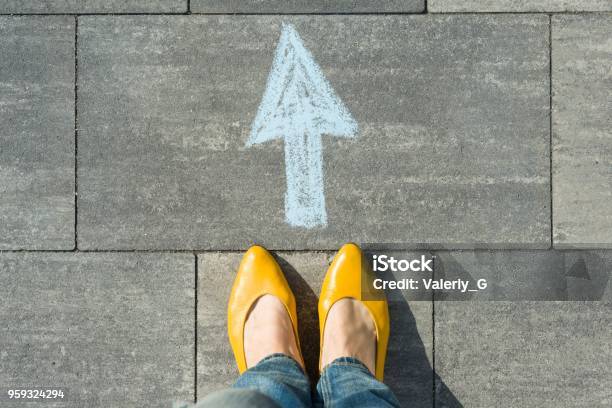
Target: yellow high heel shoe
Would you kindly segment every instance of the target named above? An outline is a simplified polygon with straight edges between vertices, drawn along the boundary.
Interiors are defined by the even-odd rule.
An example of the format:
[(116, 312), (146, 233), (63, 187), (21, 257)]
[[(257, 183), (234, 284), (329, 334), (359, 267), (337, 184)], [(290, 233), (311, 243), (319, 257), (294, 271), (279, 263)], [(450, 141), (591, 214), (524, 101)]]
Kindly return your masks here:
[(280, 267), (274, 258), (264, 247), (254, 245), (246, 252), (242, 259), (232, 288), (228, 306), (228, 335), (238, 368), (241, 374), (248, 369), (244, 348), (244, 326), (252, 306), (259, 298), (265, 295), (272, 295), (278, 298), (285, 307), (290, 318), (298, 351), (302, 360), (298, 334), (298, 325), (295, 298)]
[[(336, 301), (345, 298), (350, 298), (360, 301), (370, 313), (376, 327), (377, 343), (375, 369), (375, 376), (379, 381), (383, 380), (390, 328), (390, 321), (387, 302), (383, 292), (375, 290), (373, 286), (374, 275), (368, 265), (363, 263), (362, 251), (356, 244), (348, 243), (339, 250), (327, 272), (322, 287), (318, 306), (320, 330), (320, 348), (322, 352), (325, 325), (329, 311)], [(321, 371), (323, 367), (319, 367)]]

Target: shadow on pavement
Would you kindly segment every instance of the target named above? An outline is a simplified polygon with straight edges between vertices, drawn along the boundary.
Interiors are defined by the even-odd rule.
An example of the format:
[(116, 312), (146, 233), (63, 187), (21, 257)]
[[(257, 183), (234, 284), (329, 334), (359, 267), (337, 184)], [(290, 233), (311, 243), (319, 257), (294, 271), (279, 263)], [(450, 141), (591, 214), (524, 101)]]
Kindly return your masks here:
[(276, 257), (296, 297), (299, 326), (300, 346), (305, 361), (307, 373), (313, 382), (313, 388), (319, 376), (318, 368), (319, 352), (319, 329), (317, 309), (318, 301), (318, 294), (314, 292), (312, 288), (288, 261), (276, 253)]
[[(439, 376), (435, 375), (426, 351), (425, 345), (420, 337), (413, 312), (406, 301), (391, 301), (389, 305), (391, 317), (391, 335), (386, 368), (385, 381), (395, 393), (403, 407), (433, 407), (433, 397), (437, 398), (435, 407), (463, 407)], [(415, 302), (415, 309), (421, 305), (425, 306), (425, 302)], [(434, 383), (436, 387), (436, 392), (434, 396)]]

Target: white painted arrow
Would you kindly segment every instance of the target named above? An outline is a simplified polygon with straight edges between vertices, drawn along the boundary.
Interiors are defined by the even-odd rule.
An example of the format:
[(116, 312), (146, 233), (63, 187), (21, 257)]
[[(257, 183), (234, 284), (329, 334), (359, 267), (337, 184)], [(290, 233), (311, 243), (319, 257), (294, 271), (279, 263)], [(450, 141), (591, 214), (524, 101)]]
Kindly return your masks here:
[(256, 144), (279, 138), (284, 138), (287, 191), (285, 197), (285, 217), (288, 225), (311, 228), (328, 224), (325, 206), (321, 135), (341, 137), (356, 137), (358, 125), (342, 102), (335, 93), (311, 54), (305, 47), (295, 29), (290, 24), (283, 24), (280, 38), (263, 98), (252, 126), (247, 146)]

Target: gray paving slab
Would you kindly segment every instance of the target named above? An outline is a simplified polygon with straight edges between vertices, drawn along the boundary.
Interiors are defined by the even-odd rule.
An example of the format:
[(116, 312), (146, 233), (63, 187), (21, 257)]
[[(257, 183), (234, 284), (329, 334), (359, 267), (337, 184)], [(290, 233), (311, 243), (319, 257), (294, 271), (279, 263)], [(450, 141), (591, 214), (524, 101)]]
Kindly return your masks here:
[[(453, 289), (435, 292), (435, 300), (476, 300), (499, 301), (522, 301), (531, 300), (544, 301), (587, 300), (598, 301), (604, 299), (612, 301), (612, 262), (612, 251), (603, 251), (448, 251), (435, 253), (435, 280), (442, 279), (449, 281), (460, 280), (470, 283), (466, 291)], [(482, 288), (478, 286), (479, 280), (484, 280)]]
[(375, 2), (366, 0), (340, 0), (336, 1), (320, 0), (259, 0), (255, 1), (241, 0), (224, 1), (220, 0), (191, 0), (191, 12), (214, 13), (359, 13), (412, 12), (424, 12), (424, 0), (384, 0)]
[(612, 63), (612, 15), (552, 16), (552, 55), (553, 119), (553, 197), (554, 246), (559, 247), (612, 247), (612, 119), (610, 114), (612, 97), (612, 73), (609, 68)]
[(0, 133), (0, 249), (72, 249), (74, 245), (74, 17), (0, 17), (0, 121), (2, 125)]
[(43, 1), (33, 0), (5, 0), (0, 3), (0, 13), (38, 13), (42, 14), (53, 13), (174, 13), (183, 13), (187, 11), (187, 0), (106, 0), (102, 1), (98, 0), (47, 0)]
[[(81, 248), (243, 249), (254, 240), (275, 249), (335, 249), (344, 241), (417, 243), (441, 242), (450, 246), (550, 247), (548, 17), (525, 15), (455, 15), (451, 16), (174, 16), (84, 17), (79, 20), (79, 236)], [(265, 88), (282, 22), (292, 23), (359, 125), (358, 139), (324, 138), (323, 155), (328, 226), (311, 229), (291, 227), (284, 221), (285, 165), (281, 140), (246, 148), (245, 144)]]
[[(532, 407), (563, 407), (608, 406), (612, 403), (612, 367), (609, 362), (612, 358), (612, 304), (597, 302), (539, 302), (535, 301), (515, 302), (453, 302), (437, 301), (435, 305), (435, 350), (436, 372), (446, 386), (443, 390), (436, 386), (436, 407), (488, 407), (495, 406)], [(448, 389), (453, 393), (449, 398)]]
[[(0, 296), (2, 303), (0, 310), (0, 383), (4, 387), (65, 387), (65, 401), (47, 401), (42, 405), (57, 407), (169, 407), (174, 399), (192, 400), (194, 393), (194, 365), (195, 271), (194, 256), (188, 254), (82, 253), (2, 253), (0, 257)], [(4, 388), (0, 406), (5, 407), (28, 406), (22, 401), (7, 401)], [(41, 402), (32, 402), (33, 406), (39, 406)]]
[(593, 11), (612, 11), (612, 0), (428, 0), (428, 11), (433, 12), (570, 12)]
[[(236, 379), (238, 374), (227, 338), (225, 313), (230, 290), (242, 253), (205, 253), (198, 256), (198, 398), (231, 385)], [(396, 298), (390, 305), (392, 329), (386, 373), (386, 381), (397, 394), (402, 403), (413, 406), (432, 407), (432, 347), (432, 302), (426, 301), (400, 300)], [(316, 309), (322, 280), (333, 254), (316, 252), (289, 253), (281, 252), (277, 256), (297, 299), (301, 343), (308, 370), (312, 379), (316, 380), (318, 368), (319, 342), (318, 320)]]
[(612, 399), (609, 385), (612, 372), (608, 363), (612, 354), (611, 340), (612, 276), (612, 251), (450, 251), (436, 253), (435, 279), (488, 279), (489, 289), (466, 296), (459, 293), (435, 292), (435, 355), (437, 380), (436, 389), (437, 407), (537, 406), (542, 407), (608, 406)]

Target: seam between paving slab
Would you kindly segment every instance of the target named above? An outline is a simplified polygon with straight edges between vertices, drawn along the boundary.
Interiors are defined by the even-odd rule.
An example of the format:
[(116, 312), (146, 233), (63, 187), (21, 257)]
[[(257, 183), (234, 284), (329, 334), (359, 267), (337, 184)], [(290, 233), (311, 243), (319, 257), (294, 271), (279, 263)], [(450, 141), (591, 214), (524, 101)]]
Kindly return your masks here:
[[(247, 248), (220, 249), (56, 249), (4, 249), (0, 250), (0, 254), (7, 253), (64, 253), (68, 254), (79, 253), (126, 253), (145, 254), (149, 253), (156, 254), (195, 254), (193, 255), (216, 253), (244, 253)], [(392, 248), (393, 251), (397, 251), (416, 252), (421, 251), (425, 252), (429, 251), (438, 253), (453, 252), (487, 253), (492, 252), (519, 252), (524, 251), (543, 252), (554, 251), (559, 252), (582, 251), (607, 251), (611, 248), (601, 247), (585, 247), (573, 246), (565, 248), (529, 248), (525, 247), (509, 248), (442, 248), (406, 247)], [(290, 253), (314, 253), (331, 255), (336, 253), (339, 249), (296, 249), (268, 248), (271, 252)]]
[[(435, 291), (431, 290), (431, 303), (432, 305), (431, 309), (432, 317), (431, 315), (432, 333), (432, 348), (431, 352), (432, 358), (431, 364), (432, 370), (432, 408), (436, 408), (436, 337), (435, 314)], [(433, 280), (437, 279), (436, 278), (436, 268), (435, 264), (436, 264), (437, 257), (433, 256), (433, 270), (431, 274)]]
[(552, 14), (549, 14), (549, 34), (548, 38), (549, 58), (549, 135), (549, 172), (550, 200), (549, 204), (550, 214), (550, 248), (554, 248), (554, 225), (553, 218), (554, 214), (553, 209), (553, 149), (552, 145), (553, 141), (553, 124), (552, 113), (553, 109), (552, 82)]
[(198, 352), (198, 275), (199, 273), (198, 268), (198, 264), (199, 260), (198, 255), (194, 253), (194, 266), (195, 276), (194, 283), (195, 281), (194, 294), (194, 358), (194, 382), (193, 397), (194, 403), (197, 402), (198, 376), (198, 358), (197, 360)]
[(74, 249), (78, 251), (78, 15), (73, 18), (75, 23), (74, 46), (74, 120)]
[[(86, 254), (90, 253), (97, 254), (111, 253), (158, 254), (192, 254), (197, 255), (201, 254), (222, 253), (244, 253), (248, 248), (217, 249), (60, 249), (56, 250), (52, 249), (6, 249), (0, 250), (0, 254), (23, 253), (61, 253), (70, 254), (79, 253)], [(605, 251), (611, 249), (604, 247), (577, 247), (573, 246), (564, 248), (535, 248), (527, 247), (505, 248), (447, 248), (441, 249), (417, 247), (410, 247), (392, 248), (393, 251), (397, 251), (416, 252), (421, 251), (442, 252), (465, 252), (478, 253), (501, 252), (516, 252), (527, 251), (542, 252), (555, 251), (559, 252), (568, 251)], [(302, 253), (335, 254), (339, 248), (333, 249), (299, 249), (267, 248), (272, 252), (289, 253), (293, 253), (297, 254)]]
[(60, 12), (56, 13), (0, 13), (0, 16), (13, 16), (17, 17), (24, 16), (114, 16), (118, 17), (125, 16), (183, 16), (187, 15), (202, 16), (299, 16), (331, 16), (335, 15), (344, 16), (371, 16), (394, 15), (439, 15), (443, 16), (464, 15), (573, 15), (612, 15), (612, 11), (564, 11), (560, 12), (540, 11), (495, 11), (479, 12), (475, 11), (457, 12), (431, 12), (426, 9), (424, 11), (418, 12), (313, 12), (292, 12), (288, 13), (278, 12), (193, 12), (189, 11), (181, 12), (137, 12), (115, 13), (64, 13)]

